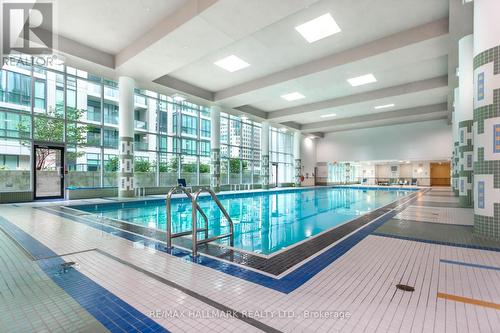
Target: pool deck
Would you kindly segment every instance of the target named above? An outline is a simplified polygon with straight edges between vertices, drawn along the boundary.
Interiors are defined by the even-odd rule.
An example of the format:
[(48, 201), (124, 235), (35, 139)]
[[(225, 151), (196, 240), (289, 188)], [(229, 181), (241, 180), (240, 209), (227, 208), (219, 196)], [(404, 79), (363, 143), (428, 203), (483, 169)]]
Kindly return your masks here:
[[(433, 188), (428, 192), (418, 194), (412, 201), (393, 209), (387, 214), (337, 242), (309, 262), (308, 270), (297, 269), (280, 278), (264, 276), (251, 280), (240, 267), (210, 258), (195, 264), (182, 252), (170, 254), (147, 242), (90, 226), (37, 208), (60, 204), (61, 202), (0, 205), (0, 332), (107, 332), (139, 331), (144, 332), (465, 332), (500, 332), (500, 242), (475, 238), (472, 232), (472, 210), (457, 208), (458, 201), (447, 188)], [(396, 289), (397, 283), (415, 287), (413, 292)], [(108, 202), (112, 199), (79, 200), (83, 203)], [(72, 267), (60, 266), (66, 262)]]

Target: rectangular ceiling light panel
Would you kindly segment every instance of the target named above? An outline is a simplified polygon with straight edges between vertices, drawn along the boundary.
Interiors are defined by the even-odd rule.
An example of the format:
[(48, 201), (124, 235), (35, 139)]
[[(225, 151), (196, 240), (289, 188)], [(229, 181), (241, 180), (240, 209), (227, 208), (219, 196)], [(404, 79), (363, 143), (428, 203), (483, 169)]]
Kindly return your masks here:
[(302, 36), (305, 39), (310, 43), (312, 43), (332, 35), (340, 32), (342, 30), (340, 28), (333, 18), (329, 12), (314, 19), (295, 27), (295, 28)]
[(351, 86), (359, 86), (375, 82), (377, 81), (373, 74), (368, 74), (357, 77), (351, 78), (347, 80)]
[(305, 98), (305, 96), (298, 92), (292, 92), (287, 94), (281, 95), (281, 99), (282, 98), (288, 101), (293, 101)]
[(240, 58), (234, 55), (231, 55), (218, 61), (214, 63), (216, 65), (230, 72), (234, 72), (250, 66), (250, 64), (249, 64)]

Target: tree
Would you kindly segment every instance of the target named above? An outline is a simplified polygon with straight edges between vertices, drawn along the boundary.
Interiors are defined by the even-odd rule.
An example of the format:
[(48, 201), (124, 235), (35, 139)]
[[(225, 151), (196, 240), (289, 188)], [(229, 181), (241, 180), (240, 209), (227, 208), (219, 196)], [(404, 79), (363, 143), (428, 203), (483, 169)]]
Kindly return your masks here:
[(119, 164), (119, 160), (118, 157), (112, 157), (106, 161), (105, 167), (105, 171), (111, 172), (115, 172), (118, 171)]
[[(57, 109), (51, 108), (47, 110), (46, 117), (39, 116), (35, 116), (33, 125), (34, 131), (33, 138), (38, 141), (53, 142), (64, 142), (64, 116), (59, 106)], [(75, 123), (80, 120), (84, 111), (73, 108), (67, 108), (67, 117), (68, 122), (66, 130), (66, 142), (73, 143), (78, 146), (85, 143), (88, 126), (79, 126)], [(50, 155), (50, 150), (46, 149), (36, 149), (36, 169), (41, 170), (45, 165), (46, 160)], [(18, 125), (18, 131), (22, 133), (30, 133), (30, 124), (22, 120)], [(74, 152), (68, 151), (66, 155), (68, 161), (76, 161), (77, 157), (82, 156), (84, 152)], [(22, 145), (30, 145), (30, 142), (26, 141)]]

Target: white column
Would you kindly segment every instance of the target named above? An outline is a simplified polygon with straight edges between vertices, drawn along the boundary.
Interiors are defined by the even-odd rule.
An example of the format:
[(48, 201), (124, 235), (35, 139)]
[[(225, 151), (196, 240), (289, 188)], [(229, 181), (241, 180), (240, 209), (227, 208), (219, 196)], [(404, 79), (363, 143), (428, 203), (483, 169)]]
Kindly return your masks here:
[(221, 132), (220, 123), (220, 107), (216, 106), (212, 106), (211, 111), (211, 187), (216, 191), (220, 191), (220, 162), (221, 164), (220, 155), (220, 130)]
[(294, 178), (295, 186), (299, 187), (300, 185), (301, 187), (301, 173), (302, 175), (301, 166), (301, 146), (302, 134), (298, 131), (297, 130), (294, 134), (294, 147), (293, 145), (294, 151), (293, 149), (294, 155), (294, 164), (295, 162), (294, 169)]
[(269, 122), (265, 121), (262, 123), (261, 134), (261, 180), (263, 189), (269, 189), (269, 173), (270, 169), (269, 158), (269, 133), (270, 129)]
[(473, 109), (473, 36), (469, 35), (459, 39), (459, 103), (456, 116), (458, 125), (459, 147), (459, 206), (465, 208), (472, 207), (473, 203)]
[(118, 188), (118, 193), (120, 197), (134, 197), (134, 89), (135, 83), (133, 79), (128, 77), (119, 77), (119, 156), (120, 164)]
[(483, 237), (500, 240), (500, 212), (498, 208), (500, 204), (500, 102), (498, 96), (498, 89), (500, 89), (500, 26), (499, 22), (500, 0), (474, 0), (474, 7), (474, 90), (474, 175), (474, 232)]

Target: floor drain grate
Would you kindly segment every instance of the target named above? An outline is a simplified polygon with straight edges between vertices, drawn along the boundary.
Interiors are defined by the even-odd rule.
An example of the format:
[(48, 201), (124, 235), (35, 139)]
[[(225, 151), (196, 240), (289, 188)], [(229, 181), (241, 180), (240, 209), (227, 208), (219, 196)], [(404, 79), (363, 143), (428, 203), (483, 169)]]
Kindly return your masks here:
[(413, 287), (406, 285), (402, 284), (398, 284), (397, 283), (396, 288), (404, 291), (408, 291), (413, 292), (415, 290), (414, 287)]
[(74, 268), (76, 264), (75, 262), (71, 261), (70, 262), (66, 262), (61, 264), (61, 273), (65, 273), (72, 268)]

